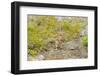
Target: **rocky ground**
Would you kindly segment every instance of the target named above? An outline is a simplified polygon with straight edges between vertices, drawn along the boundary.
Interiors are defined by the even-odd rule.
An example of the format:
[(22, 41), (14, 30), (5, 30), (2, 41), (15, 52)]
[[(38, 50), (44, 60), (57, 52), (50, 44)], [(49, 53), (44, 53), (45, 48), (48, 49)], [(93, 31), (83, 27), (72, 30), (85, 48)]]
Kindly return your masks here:
[(30, 59), (27, 59), (31, 61), (32, 60), (53, 60), (66, 59), (74, 59), (87, 58), (88, 57), (88, 53), (87, 48), (82, 45), (80, 39), (74, 39), (74, 40), (64, 43), (62, 47), (58, 49), (51, 48), (47, 50), (49, 51), (43, 51), (38, 54), (38, 55), (33, 58), (34, 57), (27, 57)]

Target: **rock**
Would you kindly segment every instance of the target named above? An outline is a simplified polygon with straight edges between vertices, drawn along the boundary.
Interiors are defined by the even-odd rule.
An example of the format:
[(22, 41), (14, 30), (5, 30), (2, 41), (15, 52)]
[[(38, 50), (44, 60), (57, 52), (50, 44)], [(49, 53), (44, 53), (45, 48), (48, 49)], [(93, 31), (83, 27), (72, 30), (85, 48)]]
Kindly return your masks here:
[(88, 48), (83, 46), (81, 48), (81, 57), (83, 58), (87, 58), (88, 56)]
[(35, 61), (40, 60), (44, 60), (44, 56), (40, 54), (41, 55), (34, 56), (36, 57), (29, 56), (28, 59), (30, 61)]
[(43, 51), (36, 56), (34, 57), (29, 57), (28, 61), (29, 59), (30, 61), (34, 60), (32, 61), (41, 60), (54, 60), (67, 59), (74, 59), (87, 58), (88, 56), (88, 52), (87, 48), (84, 48), (81, 43), (81, 39), (74, 39), (71, 41), (67, 42), (63, 43), (63, 44), (62, 48), (56, 48), (58, 49), (53, 48), (56, 46), (52, 45), (54, 47), (49, 47), (48, 46), (47, 51)]
[(45, 55), (45, 60), (53, 60), (64, 59), (63, 53), (62, 50), (52, 50), (50, 51), (49, 51), (43, 55)]
[(87, 24), (84, 29), (81, 31), (80, 36), (84, 36), (88, 34), (88, 29)]
[(28, 61), (32, 61), (33, 57), (32, 56), (28, 56), (28, 60), (27, 58)]
[(40, 55), (36, 56), (36, 59), (41, 60), (45, 59), (44, 58), (44, 56), (43, 55)]
[(64, 46), (65, 50), (69, 50), (80, 49), (80, 43), (81, 45), (80, 40), (81, 39), (76, 39), (75, 41), (75, 39), (71, 41), (65, 43)]

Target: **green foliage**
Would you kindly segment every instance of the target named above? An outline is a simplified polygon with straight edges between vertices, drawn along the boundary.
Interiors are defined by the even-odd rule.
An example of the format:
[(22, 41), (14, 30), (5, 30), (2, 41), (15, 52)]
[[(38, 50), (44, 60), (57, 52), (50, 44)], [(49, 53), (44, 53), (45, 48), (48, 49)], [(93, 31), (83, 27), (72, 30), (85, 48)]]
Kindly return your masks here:
[(82, 43), (84, 46), (88, 46), (88, 37), (87, 36), (83, 36), (82, 39)]
[[(81, 26), (81, 22), (79, 21), (78, 23), (76, 20), (76, 22), (72, 22), (69, 20), (63, 20), (62, 22), (63, 28), (66, 33), (66, 35), (65, 33), (66, 39), (67, 41), (71, 40), (75, 38), (78, 38), (80, 35), (80, 31), (82, 30)], [(73, 20), (74, 21), (75, 21), (75, 19)]]
[(35, 50), (28, 49), (28, 54), (34, 57), (39, 53), (37, 52), (39, 51)]

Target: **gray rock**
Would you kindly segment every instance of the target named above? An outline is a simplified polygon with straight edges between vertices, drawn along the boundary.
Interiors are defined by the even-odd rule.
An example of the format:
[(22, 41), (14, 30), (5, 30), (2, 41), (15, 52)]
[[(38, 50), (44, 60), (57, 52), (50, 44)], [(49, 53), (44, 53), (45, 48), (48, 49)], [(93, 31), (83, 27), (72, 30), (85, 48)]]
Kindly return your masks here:
[(87, 24), (84, 29), (83, 28), (80, 34), (80, 36), (83, 36), (88, 34), (88, 29)]
[(68, 42), (64, 44), (64, 46), (65, 50), (69, 50), (80, 49), (80, 43), (81, 45), (80, 40), (81, 39), (78, 39), (74, 40), (76, 39), (73, 40)]
[(41, 55), (38, 55), (34, 57), (29, 56), (28, 59), (30, 61), (35, 61), (40, 60), (44, 60), (44, 56), (40, 54)]

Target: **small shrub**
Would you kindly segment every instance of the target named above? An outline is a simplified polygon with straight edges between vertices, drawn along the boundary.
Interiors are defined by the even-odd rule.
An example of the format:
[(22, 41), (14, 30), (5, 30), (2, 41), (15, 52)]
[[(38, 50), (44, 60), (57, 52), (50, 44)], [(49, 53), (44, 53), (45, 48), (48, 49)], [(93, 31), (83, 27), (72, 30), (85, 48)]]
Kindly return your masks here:
[(34, 57), (39, 53), (37, 52), (39, 51), (35, 50), (28, 49), (28, 54), (32, 56), (33, 57)]
[(82, 39), (82, 43), (84, 46), (88, 46), (88, 37), (87, 36), (83, 36)]

